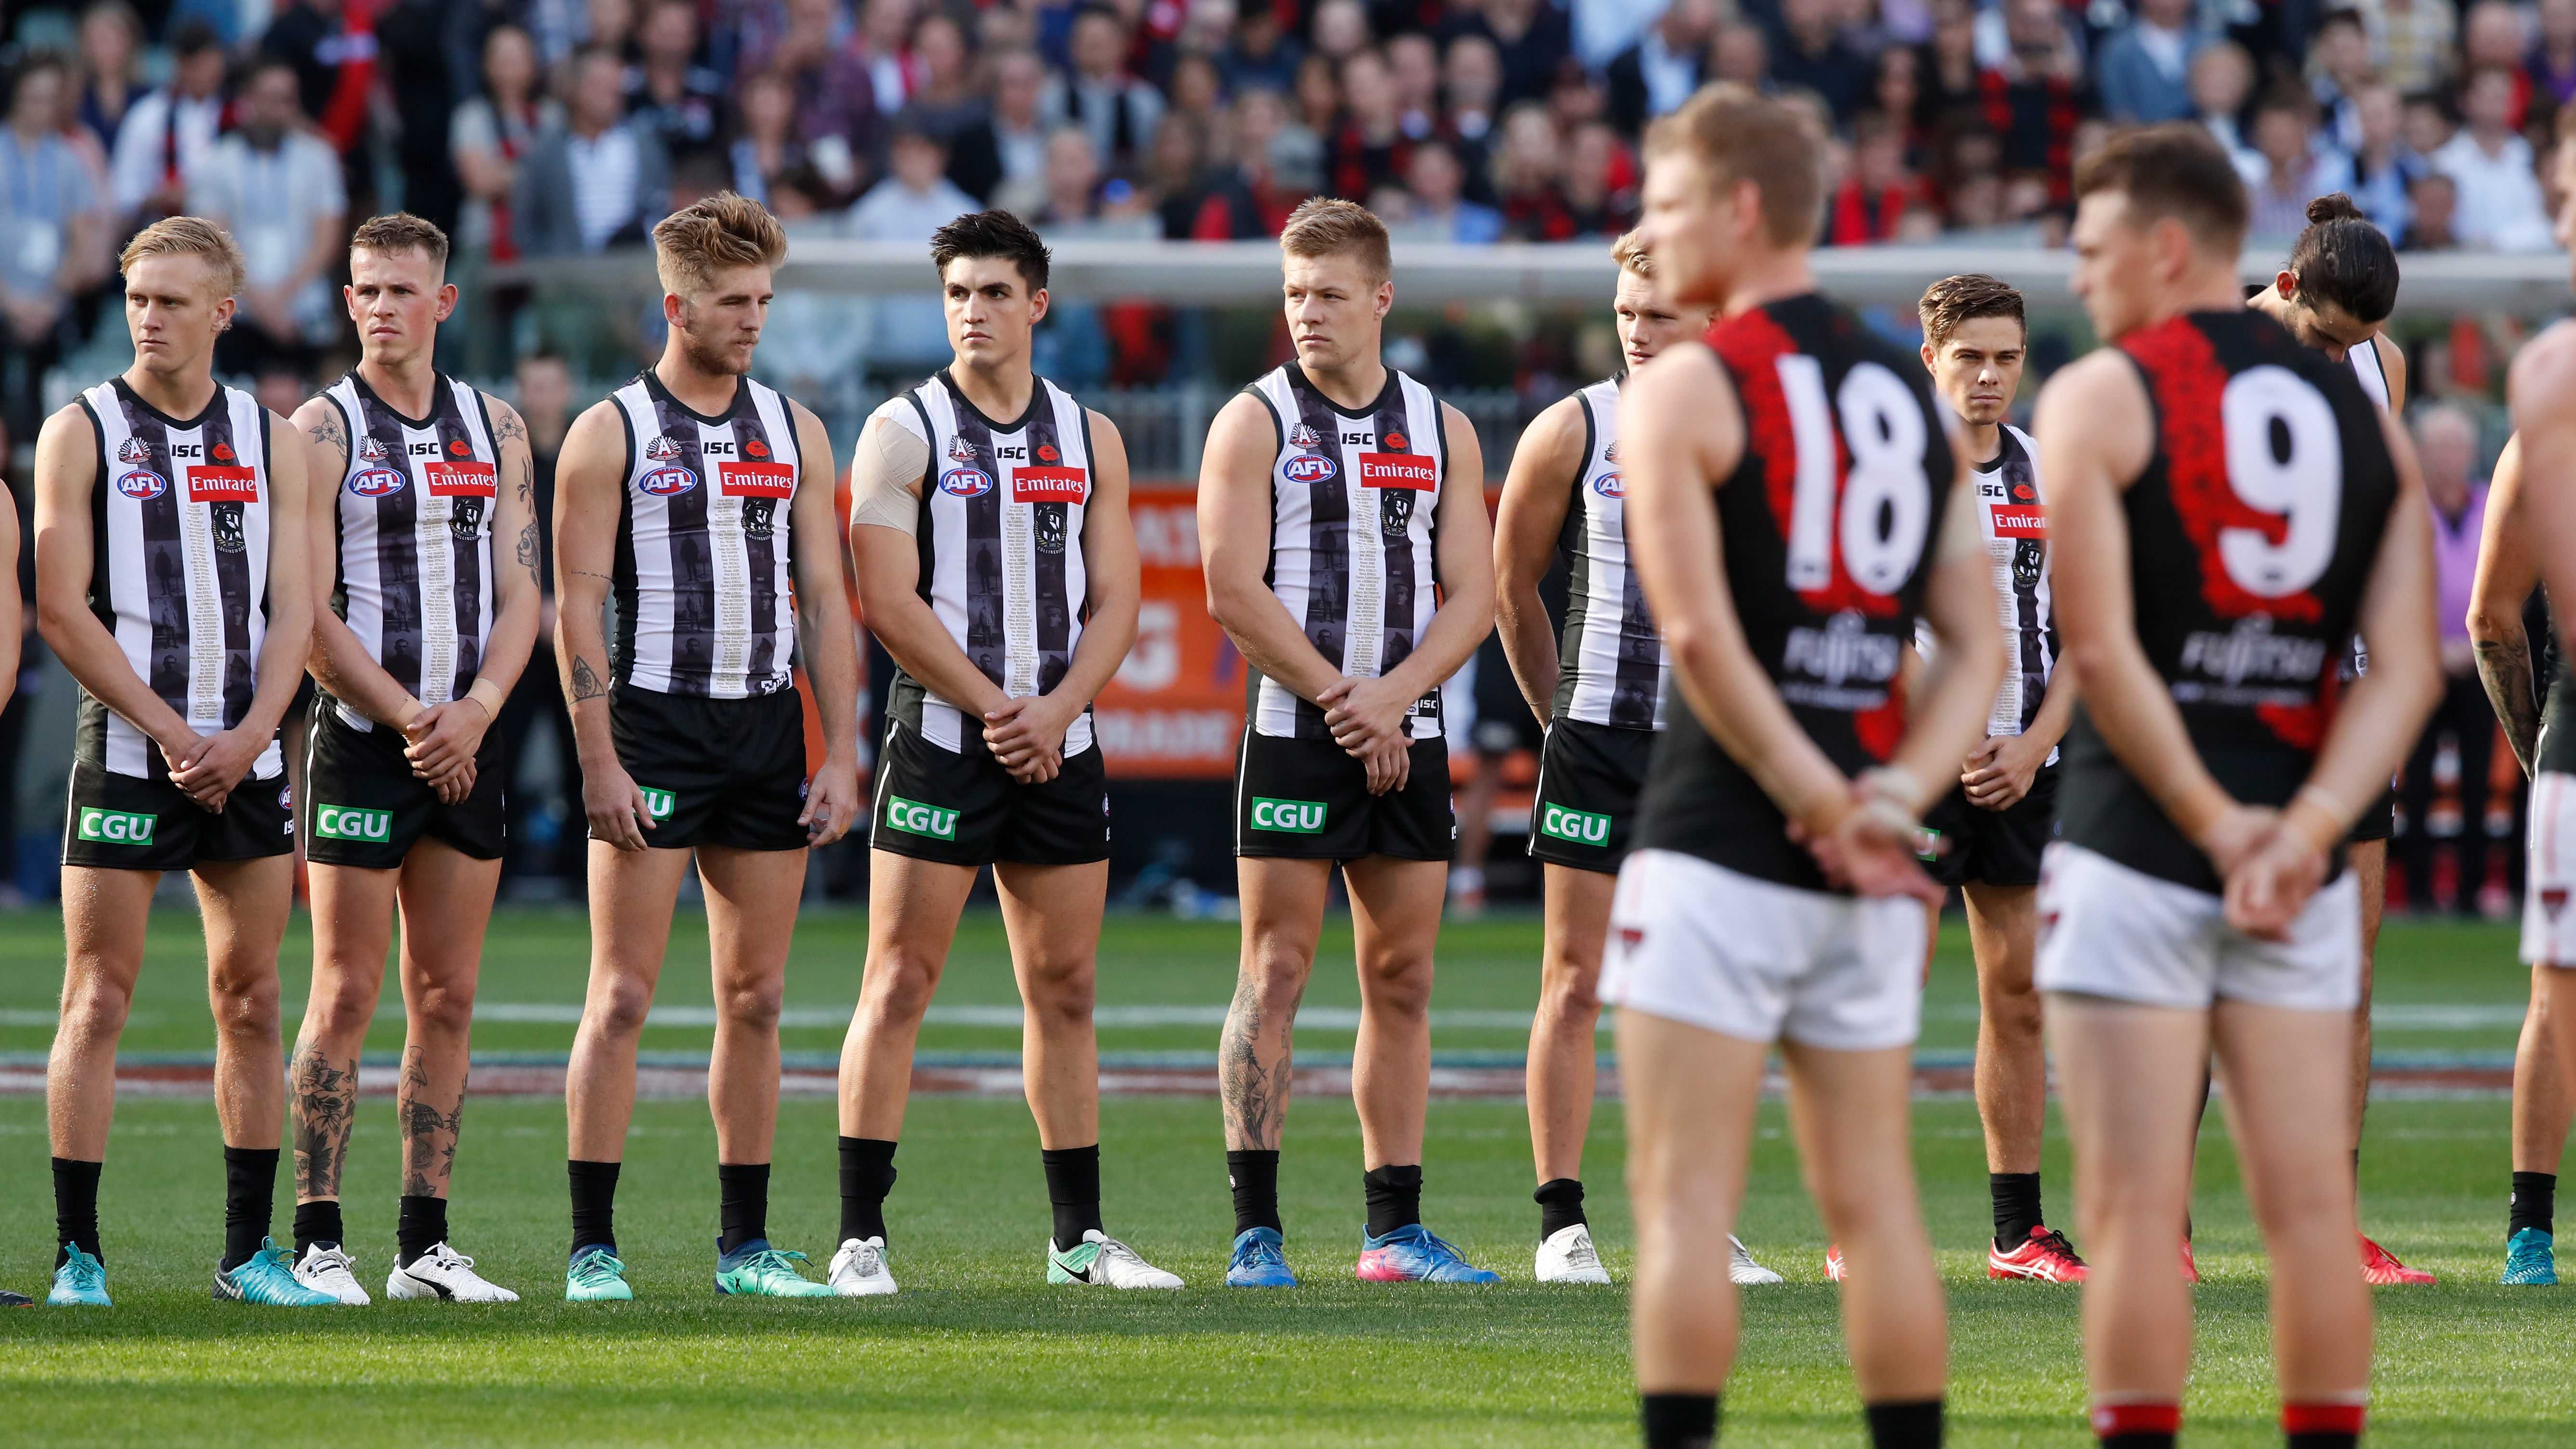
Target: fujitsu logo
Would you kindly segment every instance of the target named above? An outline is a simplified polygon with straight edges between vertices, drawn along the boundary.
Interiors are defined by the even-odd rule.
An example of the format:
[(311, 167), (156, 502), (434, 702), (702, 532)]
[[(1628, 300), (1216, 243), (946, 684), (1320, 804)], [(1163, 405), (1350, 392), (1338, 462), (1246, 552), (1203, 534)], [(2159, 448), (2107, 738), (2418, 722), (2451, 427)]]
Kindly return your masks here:
[(2240, 620), (2229, 633), (2195, 632), (2186, 637), (2181, 654), (2182, 667), (2233, 685), (2248, 679), (2309, 681), (2320, 679), (2327, 652), (2326, 641), (2272, 633), (2272, 618), (2259, 614)]
[(1879, 685), (1897, 676), (1901, 643), (1895, 635), (1869, 633), (1859, 613), (1847, 609), (1832, 616), (1824, 629), (1797, 628), (1790, 631), (1783, 658), (1786, 670), (1824, 682), (1829, 687), (1838, 687), (1851, 680)]

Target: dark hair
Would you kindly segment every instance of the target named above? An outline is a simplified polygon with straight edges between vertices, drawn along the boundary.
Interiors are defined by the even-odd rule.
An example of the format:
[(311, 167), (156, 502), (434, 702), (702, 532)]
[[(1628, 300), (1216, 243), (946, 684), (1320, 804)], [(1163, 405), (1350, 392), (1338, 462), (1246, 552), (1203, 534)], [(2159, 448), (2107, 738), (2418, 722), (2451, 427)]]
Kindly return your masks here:
[(2166, 216), (2177, 220), (2210, 250), (2239, 250), (2249, 222), (2250, 204), (2244, 181), (2208, 129), (2196, 122), (2170, 122), (2119, 131), (2075, 167), (2074, 192), (2079, 199), (2100, 192), (2119, 192), (2128, 198), (2132, 222), (2142, 227)]
[(931, 241), (931, 260), (943, 278), (947, 265), (961, 258), (1001, 258), (1014, 264), (1031, 292), (1047, 289), (1051, 254), (1039, 235), (1025, 222), (1007, 210), (993, 209), (960, 216), (939, 228)]
[(2284, 268), (2298, 278), (2297, 300), (2310, 308), (2330, 303), (2358, 322), (2375, 326), (2392, 312), (2400, 282), (2399, 264), (2391, 243), (2346, 194), (2336, 193), (2310, 201), (2305, 212), (2310, 223), (2295, 241)]
[(190, 16), (178, 22), (171, 30), (168, 43), (170, 49), (176, 56), (187, 57), (222, 48), (221, 37), (211, 23), (200, 17)]
[(360, 225), (352, 234), (349, 245), (351, 252), (364, 251), (377, 255), (392, 255), (415, 250), (420, 251), (435, 268), (443, 269), (450, 255), (450, 237), (432, 222), (406, 211), (374, 216)]
[(1927, 339), (1938, 348), (1963, 322), (1983, 317), (2008, 317), (2028, 332), (2023, 294), (1992, 275), (1970, 273), (1951, 276), (1931, 284), (1919, 301), (1918, 312)]
[(2348, 26), (2366, 33), (2366, 25), (2360, 10), (2352, 8), (2337, 8), (2327, 11), (2317, 22), (2312, 35), (2321, 37), (2327, 30), (2340, 26)]

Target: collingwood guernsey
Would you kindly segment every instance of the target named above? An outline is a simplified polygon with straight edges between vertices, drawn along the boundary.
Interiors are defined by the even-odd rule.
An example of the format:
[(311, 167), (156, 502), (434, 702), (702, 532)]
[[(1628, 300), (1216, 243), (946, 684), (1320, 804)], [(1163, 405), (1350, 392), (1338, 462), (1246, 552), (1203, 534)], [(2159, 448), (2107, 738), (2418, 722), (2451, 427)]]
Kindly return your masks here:
[(1578, 394), (1586, 426), (1585, 458), (1574, 488), (1558, 550), (1570, 569), (1569, 600), (1560, 646), (1560, 666), (1553, 716), (1593, 724), (1640, 730), (1661, 729), (1669, 659), (1628, 556), (1618, 444), (1619, 382), (1615, 379), (1593, 383)]

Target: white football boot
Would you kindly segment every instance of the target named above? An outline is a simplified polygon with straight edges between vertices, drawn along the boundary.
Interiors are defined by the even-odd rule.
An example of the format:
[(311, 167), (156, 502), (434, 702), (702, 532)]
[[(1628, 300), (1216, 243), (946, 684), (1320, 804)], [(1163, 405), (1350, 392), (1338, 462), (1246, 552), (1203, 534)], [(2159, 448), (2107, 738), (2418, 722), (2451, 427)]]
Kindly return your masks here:
[(296, 1281), (311, 1290), (322, 1293), (350, 1306), (368, 1306), (371, 1298), (353, 1274), (354, 1262), (340, 1245), (318, 1242), (309, 1245), (292, 1270)]
[(431, 1247), (407, 1267), (397, 1266), (389, 1275), (386, 1292), (391, 1299), (406, 1300), (431, 1299), (469, 1303), (495, 1303), (518, 1302), (519, 1294), (484, 1280), (473, 1271), (473, 1261), (442, 1242)]
[(1779, 1284), (1785, 1281), (1781, 1275), (1757, 1263), (1742, 1242), (1730, 1234), (1729, 1278), (1734, 1284), (1744, 1286)]
[(1545, 1240), (1536, 1251), (1536, 1277), (1539, 1282), (1608, 1285), (1611, 1279), (1599, 1258), (1585, 1223), (1575, 1223), (1560, 1229)]
[(1181, 1278), (1146, 1262), (1128, 1246), (1096, 1229), (1087, 1229), (1081, 1242), (1069, 1251), (1057, 1251), (1050, 1239), (1048, 1281), (1054, 1284), (1087, 1284), (1121, 1289), (1179, 1289), (1186, 1286)]
[(828, 1281), (837, 1296), (857, 1297), (891, 1295), (899, 1290), (887, 1267), (885, 1243), (879, 1236), (865, 1239), (848, 1239), (842, 1243), (830, 1263)]

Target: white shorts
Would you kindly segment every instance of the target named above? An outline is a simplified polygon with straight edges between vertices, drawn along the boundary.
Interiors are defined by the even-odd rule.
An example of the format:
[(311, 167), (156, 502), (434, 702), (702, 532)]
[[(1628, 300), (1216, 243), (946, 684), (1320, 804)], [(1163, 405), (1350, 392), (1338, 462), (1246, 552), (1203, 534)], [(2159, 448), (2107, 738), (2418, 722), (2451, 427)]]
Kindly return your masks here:
[(1917, 1038), (1929, 927), (1923, 903), (1910, 898), (1859, 898), (1795, 888), (1731, 871), (1688, 854), (1643, 848), (1630, 854), (1619, 873), (1599, 990), (1606, 1002), (1747, 1041), (1789, 1040), (1828, 1050), (1869, 1051), (1909, 1045)]
[(2047, 847), (2036, 902), (2041, 919), (2035, 983), (2043, 991), (2076, 993), (2174, 1009), (2205, 1010), (2218, 998), (2300, 1010), (2350, 1011), (2359, 1003), (2362, 954), (2360, 890), (2357, 875), (2348, 869), (2313, 896), (2281, 943), (2253, 938), (2225, 924), (2222, 897), (2146, 874), (2062, 840)]
[(2571, 885), (2576, 885), (2576, 775), (2542, 770), (2532, 781), (2527, 815), (2528, 867), (2519, 958), (2527, 963), (2576, 968), (2576, 913), (2568, 910)]

